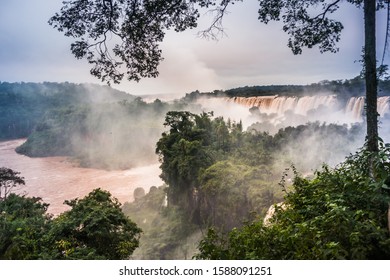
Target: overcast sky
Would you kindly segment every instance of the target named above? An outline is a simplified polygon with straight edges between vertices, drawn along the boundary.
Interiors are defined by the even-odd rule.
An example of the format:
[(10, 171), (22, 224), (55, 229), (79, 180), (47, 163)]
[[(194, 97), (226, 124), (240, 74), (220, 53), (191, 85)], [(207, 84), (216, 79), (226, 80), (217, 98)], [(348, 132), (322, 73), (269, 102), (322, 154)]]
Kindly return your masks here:
[[(287, 46), (287, 35), (283, 32), (280, 24), (274, 22), (264, 25), (257, 20), (258, 1), (247, 0), (242, 3), (234, 5), (229, 9), (230, 13), (225, 18), (224, 25), (227, 36), (221, 38), (218, 42), (201, 39), (196, 36), (197, 30), (190, 30), (183, 33), (169, 32), (162, 46), (164, 59), (160, 67), (160, 77), (153, 79), (145, 79), (138, 83), (125, 81), (120, 85), (115, 87), (133, 94), (186, 93), (194, 90), (207, 91), (217, 89), (226, 89), (248, 85), (291, 84), (308, 84), (322, 80), (345, 79), (353, 78), (359, 74), (361, 65), (356, 61), (360, 59), (363, 42), (363, 12), (351, 4), (345, 3), (334, 16), (342, 21), (344, 28), (339, 46), (341, 51), (336, 54), (320, 54), (317, 48), (311, 50), (305, 49), (302, 55), (294, 56)], [(73, 41), (47, 24), (48, 19), (61, 8), (62, 0), (1, 0), (0, 17), (0, 81), (15, 82), (41, 82), (46, 81), (61, 82), (66, 81), (78, 83), (87, 82), (99, 83), (99, 80), (90, 75), (88, 61), (75, 59), (70, 52), (70, 43)], [(385, 13), (381, 12), (378, 17), (377, 24), (378, 60), (382, 55), (383, 43), (386, 22)], [(206, 27), (212, 18), (208, 15), (203, 15), (200, 25)]]

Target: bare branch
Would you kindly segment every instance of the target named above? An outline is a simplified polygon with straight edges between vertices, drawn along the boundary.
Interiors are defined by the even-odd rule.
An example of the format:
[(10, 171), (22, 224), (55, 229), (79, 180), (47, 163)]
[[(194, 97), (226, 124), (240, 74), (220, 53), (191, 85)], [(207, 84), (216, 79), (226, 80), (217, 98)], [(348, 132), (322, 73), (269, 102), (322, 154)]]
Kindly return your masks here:
[(207, 12), (210, 13), (216, 13), (216, 15), (213, 20), (213, 21), (210, 26), (206, 29), (202, 31), (198, 32), (198, 36), (202, 38), (208, 39), (217, 40), (225, 35), (223, 24), (222, 24), (224, 16), (228, 13), (227, 9), (228, 5), (229, 7), (230, 1), (223, 1), (220, 6), (216, 8), (209, 11)]

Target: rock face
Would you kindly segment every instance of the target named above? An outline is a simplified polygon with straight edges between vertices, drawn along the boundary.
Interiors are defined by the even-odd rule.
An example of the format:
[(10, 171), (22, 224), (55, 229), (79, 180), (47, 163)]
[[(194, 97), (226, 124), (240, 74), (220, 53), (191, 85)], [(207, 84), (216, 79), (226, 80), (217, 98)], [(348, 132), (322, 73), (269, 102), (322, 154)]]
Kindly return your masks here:
[(270, 207), (267, 212), (263, 220), (263, 224), (266, 226), (272, 225), (271, 224), (270, 220), (275, 213), (276, 206), (277, 207), (281, 207), (283, 210), (286, 209), (287, 206), (283, 203), (285, 202), (281, 202), (276, 204), (270, 206)]

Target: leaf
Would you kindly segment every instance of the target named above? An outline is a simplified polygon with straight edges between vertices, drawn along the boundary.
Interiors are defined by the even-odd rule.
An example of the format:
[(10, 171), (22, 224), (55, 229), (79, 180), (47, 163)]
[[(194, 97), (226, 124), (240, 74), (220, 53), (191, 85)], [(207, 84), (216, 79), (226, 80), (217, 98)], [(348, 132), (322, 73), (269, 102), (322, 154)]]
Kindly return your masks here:
[(384, 184), (382, 184), (381, 188), (383, 189), (390, 190), (390, 187), (388, 185)]

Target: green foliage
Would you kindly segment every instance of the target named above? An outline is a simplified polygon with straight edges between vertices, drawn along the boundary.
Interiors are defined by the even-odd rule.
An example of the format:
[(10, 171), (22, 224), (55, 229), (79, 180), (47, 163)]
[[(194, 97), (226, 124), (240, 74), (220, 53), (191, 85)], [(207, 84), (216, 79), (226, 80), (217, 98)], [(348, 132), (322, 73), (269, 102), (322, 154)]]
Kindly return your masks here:
[(273, 136), (252, 129), (244, 132), (240, 123), (236, 124), (219, 117), (215, 118), (210, 114), (204, 114), (198, 115), (187, 112), (168, 112), (165, 124), (171, 129), (164, 133), (157, 144), (156, 150), (160, 157), (162, 173), (161, 177), (167, 184), (168, 205), (176, 206), (185, 211), (192, 221), (199, 225), (216, 227), (222, 230), (228, 230), (241, 225), (243, 221), (250, 219), (255, 215), (264, 216), (269, 206), (282, 200), (281, 190), (277, 186), (284, 168), (294, 162), (305, 172), (311, 172), (325, 161), (342, 159), (335, 156), (348, 154), (351, 150), (345, 150), (341, 147), (349, 147), (361, 130), (354, 127), (349, 130), (346, 126), (334, 125), (322, 125), (315, 123), (282, 129)]
[(61, 214), (54, 221), (47, 236), (46, 236), (48, 244), (52, 244), (51, 248), (54, 259), (127, 259), (139, 245), (139, 239), (141, 231), (136, 224), (127, 218), (121, 210), (121, 206), (117, 199), (111, 197), (111, 194), (100, 189), (95, 189), (84, 198), (79, 200), (66, 201), (65, 203), (73, 208)]
[(21, 138), (27, 137), (48, 110), (56, 109), (73, 105), (86, 104), (100, 102), (113, 102), (123, 100), (132, 100), (134, 97), (126, 93), (112, 89), (106, 86), (101, 86), (90, 84), (56, 83), (51, 83), (47, 82), (41, 83), (14, 83), (0, 82), (0, 139), (3, 140)]
[(169, 132), (165, 132), (157, 143), (156, 153), (158, 154), (160, 159), (162, 172), (161, 177), (169, 186), (168, 191), (168, 204), (178, 206), (185, 210), (193, 221), (198, 224), (201, 224), (200, 210), (199, 207), (201, 186), (199, 181), (199, 177), (202, 171), (208, 168), (218, 160), (223, 158), (234, 148), (238, 147), (242, 130), (242, 123), (236, 124), (226, 123), (223, 118), (216, 118), (212, 119), (212, 113), (203, 113), (199, 115), (184, 111), (184, 112), (173, 111), (167, 113), (166, 118), (165, 125), (170, 128)]
[(141, 226), (144, 233), (140, 240), (140, 246), (135, 251), (133, 255), (134, 259), (144, 259), (148, 260), (155, 259), (159, 260), (170, 259), (188, 259), (196, 252), (196, 246), (200, 239), (200, 235), (196, 226), (189, 222), (185, 213), (177, 207), (172, 206), (168, 208), (166, 205), (166, 187), (159, 187), (161, 188), (152, 187), (146, 195), (130, 203), (125, 203), (123, 207), (124, 213)]
[(44, 116), (42, 121), (38, 122), (32, 134), (28, 138), (26, 142), (16, 149), (18, 153), (33, 157), (57, 156), (72, 155), (74, 148), (72, 145), (72, 139), (73, 135), (78, 135), (86, 137), (88, 133), (86, 126), (86, 122), (87, 116), (91, 109), (88, 105), (75, 107), (62, 107), (58, 109), (54, 109), (47, 112)]
[(240, 226), (243, 221), (252, 219), (253, 213), (263, 216), (266, 210), (274, 203), (280, 200), (280, 194), (275, 190), (275, 186), (272, 182), (268, 166), (264, 166), (254, 167), (242, 164), (238, 164), (228, 161), (219, 161), (200, 173), (200, 198), (201, 196), (200, 207), (201, 215), (204, 220), (204, 224), (220, 228), (222, 230), (229, 230), (234, 227)]
[[(162, 58), (159, 46), (165, 35), (165, 30), (173, 28), (177, 31), (182, 31), (196, 26), (196, 21), (199, 15), (194, 2), (158, 1), (92, 1), (79, 0), (75, 1), (64, 1), (60, 13), (56, 13), (50, 20), (49, 23), (67, 36), (76, 38), (75, 42), (71, 44), (71, 49), (76, 58), (86, 58), (93, 66), (91, 73), (103, 81), (113, 81), (118, 84), (126, 74), (120, 71), (120, 66), (125, 66), (127, 79), (138, 81), (144, 77), (154, 77), (158, 75), (157, 67)], [(106, 41), (108, 37), (118, 37), (121, 42), (110, 47)]]
[[(294, 1), (290, 0), (282, 1), (278, 1), (260, 0), (259, 20), (267, 24), (270, 20), (283, 21), (283, 31), (289, 34), (288, 47), (292, 50), (294, 54), (301, 54), (303, 47), (311, 48), (318, 45), (321, 52), (335, 52), (339, 51), (335, 44), (340, 41), (340, 36), (343, 26), (341, 22), (329, 18), (329, 15), (336, 11), (339, 7), (336, 0), (332, 3), (322, 3), (325, 1)], [(315, 11), (320, 14), (311, 15), (313, 9), (318, 8), (320, 6), (320, 11)]]
[(5, 199), (0, 201), (0, 259), (36, 259), (40, 258), (43, 244), (42, 240), (47, 231), (50, 226), (50, 216), (46, 214), (48, 204), (42, 203), (40, 198), (30, 198), (23, 196), (19, 196), (12, 193)]
[(183, 112), (173, 111), (167, 113), (164, 125), (171, 127), (169, 133), (163, 133), (161, 139), (157, 142), (156, 153), (160, 156), (162, 174), (161, 177), (169, 186), (168, 193), (168, 204), (178, 205), (179, 201), (184, 199), (186, 203), (190, 204), (189, 209), (194, 201), (192, 194), (198, 187), (198, 174), (201, 169), (210, 165), (213, 161), (212, 157), (207, 148), (209, 143), (210, 133), (206, 128), (210, 121), (209, 117), (206, 113), (198, 116), (189, 112)]
[(133, 252), (138, 247), (141, 231), (137, 225), (126, 217), (122, 212), (120, 203), (107, 192), (97, 188), (84, 198), (64, 202), (72, 208), (55, 218), (46, 213), (48, 204), (42, 203), (40, 198), (20, 196), (12, 193), (6, 198), (0, 201), (0, 259), (123, 259), (128, 259)]
[[(390, 153), (390, 145), (381, 145), (381, 151), (377, 154), (368, 152), (364, 149), (349, 157), (341, 164), (334, 169), (326, 166), (315, 174), (314, 178), (310, 180), (304, 178), (295, 172), (294, 182), (292, 188), (285, 197), (284, 206), (277, 206), (269, 224), (264, 224), (262, 220), (250, 222), (241, 228), (234, 228), (226, 237), (211, 228), (199, 246), (200, 252), (196, 257), (202, 259), (390, 259), (390, 239), (387, 226), (387, 214), (390, 198), (387, 185), (389, 181), (390, 167), (388, 160)], [(372, 175), (369, 170), (374, 170)]]

